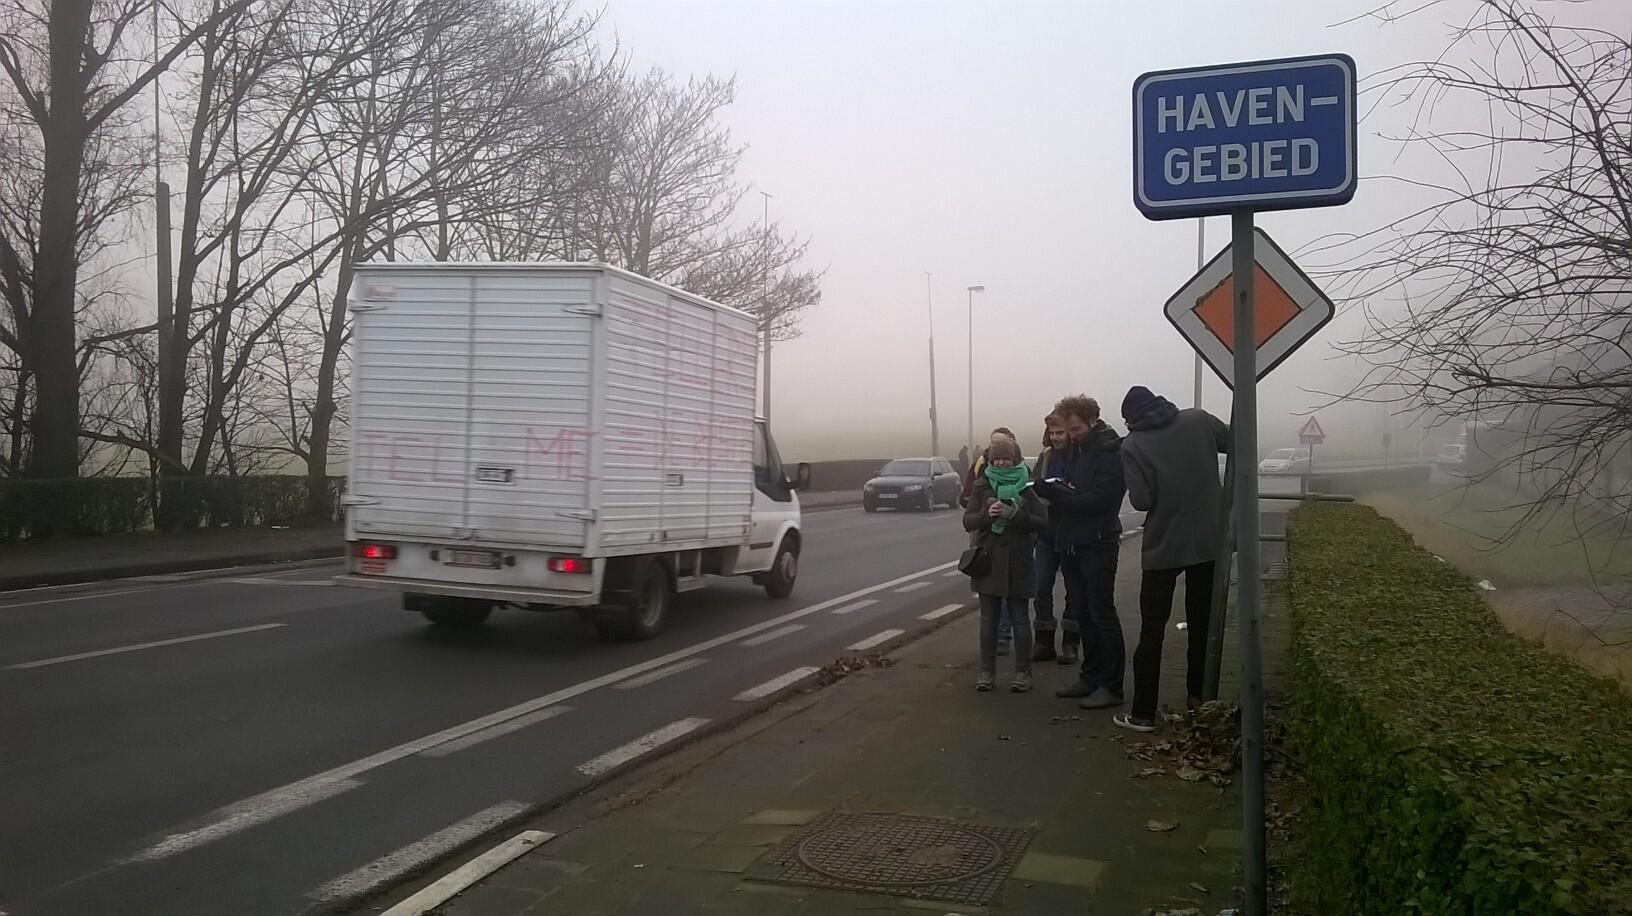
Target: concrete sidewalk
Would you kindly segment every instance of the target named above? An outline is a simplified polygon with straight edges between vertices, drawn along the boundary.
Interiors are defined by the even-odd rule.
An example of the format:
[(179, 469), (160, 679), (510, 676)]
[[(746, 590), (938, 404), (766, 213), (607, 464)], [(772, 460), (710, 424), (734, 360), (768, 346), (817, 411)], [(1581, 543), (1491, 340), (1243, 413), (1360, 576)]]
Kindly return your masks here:
[[(342, 526), (335, 525), (309, 528), (269, 529), (208, 529), (170, 533), (146, 532), (17, 544), (0, 544), (0, 591), (47, 586), (73, 585), (116, 579), (342, 557), (345, 549)], [(802, 506), (812, 512), (843, 509), (860, 504), (860, 491), (802, 494)]]
[[(1146, 737), (1114, 728), (1110, 711), (1088, 712), (1052, 692), (1075, 677), (1075, 669), (1041, 663), (1036, 692), (1016, 695), (1005, 689), (1013, 659), (1000, 659), (998, 693), (975, 693), (976, 615), (968, 614), (895, 654), (892, 666), (863, 668), (822, 690), (797, 696), (730, 730), (702, 739), (525, 825), (557, 836), (435, 911), (450, 916), (518, 916), (524, 914), (996, 913), (1035, 916), (1166, 913), (1213, 916), (1237, 901), (1240, 801), (1232, 780), (1222, 787), (1160, 750), (1181, 733), (1175, 724)], [(1123, 545), (1118, 600), (1131, 654), (1137, 634), (1138, 540)], [(1163, 699), (1183, 704), (1183, 632), (1170, 627), (1164, 662)], [(871, 874), (872, 891), (785, 883), (790, 876), (825, 883), (833, 874)], [(837, 815), (875, 813), (933, 819), (846, 824)], [(912, 885), (909, 881), (971, 872), (971, 880)], [(407, 887), (361, 912), (379, 912), (416, 889)], [(829, 830), (804, 844), (802, 830)], [(468, 853), (445, 865), (437, 875), (470, 858)], [(878, 892), (892, 880), (897, 894)]]

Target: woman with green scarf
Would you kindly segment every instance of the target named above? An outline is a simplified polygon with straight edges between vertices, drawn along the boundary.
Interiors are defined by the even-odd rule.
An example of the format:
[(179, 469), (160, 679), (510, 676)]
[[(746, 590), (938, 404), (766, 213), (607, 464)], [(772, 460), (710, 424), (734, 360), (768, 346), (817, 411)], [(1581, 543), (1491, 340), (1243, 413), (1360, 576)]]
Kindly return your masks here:
[(986, 570), (971, 579), (971, 589), (981, 597), (980, 668), (975, 689), (990, 692), (995, 684), (997, 631), (1006, 600), (1013, 618), (1015, 637), (1015, 676), (1010, 689), (1022, 693), (1032, 689), (1031, 660), (1033, 652), (1029, 602), (1033, 587), (1033, 537), (1047, 528), (1046, 508), (1030, 489), (1030, 481), (1018, 445), (1012, 440), (994, 440), (989, 451), (989, 462), (976, 482), (964, 516), (965, 529), (977, 535), (976, 544), (984, 548), (989, 559)]

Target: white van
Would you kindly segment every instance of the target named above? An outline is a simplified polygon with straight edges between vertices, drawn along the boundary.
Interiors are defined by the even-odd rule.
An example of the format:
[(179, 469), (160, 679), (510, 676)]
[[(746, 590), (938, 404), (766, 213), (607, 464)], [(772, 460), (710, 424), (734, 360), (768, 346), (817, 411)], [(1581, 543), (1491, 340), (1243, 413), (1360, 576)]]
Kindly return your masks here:
[(363, 264), (352, 287), (351, 467), (345, 498), (350, 569), (338, 584), (403, 593), (404, 606), (445, 627), (479, 626), (501, 604), (537, 610), (574, 608), (611, 638), (642, 639), (657, 634), (677, 592), (703, 587), (709, 576), (751, 576), (775, 599), (793, 591), (802, 543), (797, 490), (808, 484), (808, 464), (788, 478), (767, 425), (754, 415), (758, 349), (753, 316), (603, 264), (442, 263)]

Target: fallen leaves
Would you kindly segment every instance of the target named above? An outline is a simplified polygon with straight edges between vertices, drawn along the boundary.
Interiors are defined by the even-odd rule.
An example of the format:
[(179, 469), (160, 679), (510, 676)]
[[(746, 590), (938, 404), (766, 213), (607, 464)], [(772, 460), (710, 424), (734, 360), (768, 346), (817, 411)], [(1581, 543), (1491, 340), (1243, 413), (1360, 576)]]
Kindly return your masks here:
[[(1162, 740), (1124, 744), (1125, 753), (1132, 759), (1149, 763), (1164, 763), (1172, 765), (1174, 775), (1186, 782), (1197, 783), (1206, 781), (1220, 788), (1230, 785), (1233, 772), (1239, 764), (1239, 711), (1233, 704), (1214, 700), (1173, 719), (1173, 732)], [(1147, 767), (1140, 770), (1139, 778), (1162, 774), (1150, 772), (1161, 767)]]
[(1146, 829), (1151, 832), (1160, 833), (1168, 833), (1177, 829), (1181, 824), (1176, 821), (1165, 821), (1153, 819), (1147, 821), (1146, 825)]
[(825, 686), (832, 684), (854, 672), (870, 668), (888, 668), (895, 664), (894, 660), (884, 654), (874, 653), (872, 654), (845, 654), (822, 668), (817, 677), (818, 684)]

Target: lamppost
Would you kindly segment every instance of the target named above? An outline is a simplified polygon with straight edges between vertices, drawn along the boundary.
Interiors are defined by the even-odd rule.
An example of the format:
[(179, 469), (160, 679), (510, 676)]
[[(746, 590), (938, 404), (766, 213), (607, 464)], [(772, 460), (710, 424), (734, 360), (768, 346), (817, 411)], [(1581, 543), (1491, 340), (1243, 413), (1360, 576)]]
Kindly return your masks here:
[(973, 319), (973, 294), (984, 291), (985, 285), (977, 284), (966, 287), (968, 295), (968, 314), (969, 332), (968, 355), (968, 440), (972, 455), (979, 448), (975, 437), (973, 417), (973, 356), (974, 342)]
[(937, 399), (935, 371), (935, 357), (933, 331), (932, 274), (925, 272), (926, 280), (926, 299), (928, 330), (930, 401), (929, 413), (932, 442), (931, 457), (940, 457), (939, 441)]

